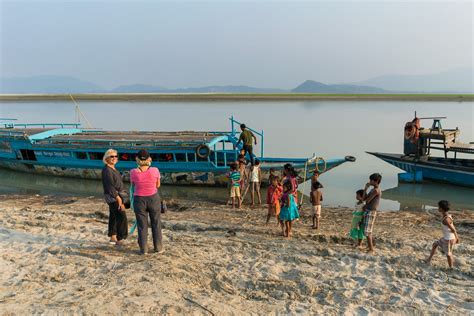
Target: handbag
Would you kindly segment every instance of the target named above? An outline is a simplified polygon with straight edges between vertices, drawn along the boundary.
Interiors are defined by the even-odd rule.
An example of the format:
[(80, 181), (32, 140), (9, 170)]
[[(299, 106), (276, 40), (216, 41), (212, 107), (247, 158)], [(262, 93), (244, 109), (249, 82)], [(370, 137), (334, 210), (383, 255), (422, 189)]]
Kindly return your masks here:
[(124, 205), (126, 209), (130, 209), (131, 205), (130, 197), (127, 191), (123, 190), (118, 193), (122, 200), (122, 202)]

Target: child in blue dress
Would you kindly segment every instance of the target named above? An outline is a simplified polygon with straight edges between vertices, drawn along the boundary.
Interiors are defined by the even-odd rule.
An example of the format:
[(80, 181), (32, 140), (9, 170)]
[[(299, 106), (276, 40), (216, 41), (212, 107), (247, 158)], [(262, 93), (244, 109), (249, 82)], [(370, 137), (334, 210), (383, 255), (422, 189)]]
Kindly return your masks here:
[(281, 199), (281, 204), (280, 219), (283, 224), (283, 236), (289, 238), (292, 234), (292, 224), (295, 219), (299, 218), (299, 214), (297, 205), (295, 199), (294, 195), (292, 192), (292, 185), (289, 181), (284, 183), (284, 192)]
[(355, 247), (361, 249), (361, 245), (364, 238), (365, 238), (364, 233), (364, 227), (363, 223), (365, 212), (363, 211), (364, 203), (364, 190), (361, 189), (356, 192), (356, 198), (357, 202), (356, 202), (354, 211), (352, 213), (353, 217), (352, 218), (351, 229), (349, 235), (352, 239), (356, 241)]

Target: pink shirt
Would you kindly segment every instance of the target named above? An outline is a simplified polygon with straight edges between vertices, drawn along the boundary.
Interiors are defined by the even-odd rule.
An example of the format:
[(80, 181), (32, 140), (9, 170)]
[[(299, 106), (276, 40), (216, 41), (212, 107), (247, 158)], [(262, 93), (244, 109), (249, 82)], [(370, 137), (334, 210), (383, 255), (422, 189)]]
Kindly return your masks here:
[(160, 173), (157, 167), (149, 167), (146, 172), (141, 172), (137, 169), (132, 169), (130, 173), (130, 179), (131, 183), (135, 186), (134, 196), (151, 196), (157, 193), (157, 189), (156, 184), (160, 177)]

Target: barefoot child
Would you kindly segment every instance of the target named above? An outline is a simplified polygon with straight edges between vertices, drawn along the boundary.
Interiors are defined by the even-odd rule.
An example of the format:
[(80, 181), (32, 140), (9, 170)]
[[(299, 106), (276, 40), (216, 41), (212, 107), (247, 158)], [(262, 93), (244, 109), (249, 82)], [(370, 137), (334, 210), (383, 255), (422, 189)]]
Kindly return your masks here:
[[(237, 164), (237, 170), (239, 171), (240, 175), (240, 190), (241, 194), (240, 199), (243, 200), (243, 194), (248, 188), (247, 189), (248, 184), (247, 181), (248, 175), (246, 165), (247, 167), (247, 162), (244, 155), (240, 154), (238, 157)], [(241, 203), (243, 202), (242, 200)]]
[(295, 199), (294, 194), (292, 194), (292, 184), (288, 181), (283, 185), (284, 191), (281, 199), (281, 203), (280, 220), (285, 224), (282, 226), (283, 232), (283, 236), (289, 238), (292, 234), (292, 227), (293, 221), (299, 217), (298, 208)]
[(250, 178), (251, 192), (251, 203), (252, 207), (254, 204), (255, 192), (256, 192), (259, 204), (261, 204), (261, 197), (260, 188), (261, 178), (260, 165), (260, 161), (257, 159), (255, 159), (255, 164), (251, 168)]
[(280, 223), (279, 219), (280, 209), (280, 200), (283, 190), (280, 184), (279, 183), (279, 179), (275, 176), (274, 175), (271, 179), (271, 185), (268, 187), (267, 194), (268, 213), (267, 215), (266, 224), (268, 224), (271, 217), (275, 217), (277, 221), (277, 223)]
[[(381, 197), (381, 192), (380, 185), (382, 177), (379, 173), (375, 173), (369, 176), (369, 180), (364, 189), (364, 198), (365, 204), (363, 208), (364, 212), (364, 235), (367, 239), (368, 248), (368, 252), (373, 253), (374, 251), (373, 237), (372, 233)], [(367, 190), (368, 190), (371, 185), (373, 188), (367, 195)]]
[(453, 268), (453, 261), (454, 261), (452, 253), (455, 244), (459, 244), (459, 238), (456, 230), (454, 226), (453, 219), (449, 213), (450, 207), (449, 202), (445, 200), (442, 200), (438, 202), (439, 211), (442, 215), (442, 225), (443, 237), (439, 240), (434, 242), (432, 248), (430, 255), (426, 261), (429, 264), (437, 249), (439, 246), (441, 250), (447, 257), (448, 264), (450, 268)]
[(229, 176), (230, 180), (231, 189), (230, 190), (230, 196), (232, 200), (232, 208), (235, 208), (235, 203), (237, 199), (237, 208), (241, 208), (240, 189), (240, 183), (241, 177), (240, 173), (237, 169), (237, 168), (236, 164), (232, 164), (231, 167), (231, 171)]
[(322, 194), (321, 190), (322, 186), (320, 182), (316, 181), (317, 182), (312, 183), (312, 186), (310, 196), (310, 201), (312, 205), (312, 213), (311, 211), (313, 226), (312, 224), (312, 229), (319, 229), (321, 213), (321, 208)]
[(357, 242), (355, 246), (358, 248), (361, 248), (362, 241), (364, 238), (363, 220), (364, 216), (363, 205), (364, 207), (364, 190), (361, 189), (356, 192), (356, 199), (357, 201), (355, 205), (355, 209), (352, 215), (352, 220), (351, 229), (348, 235)]

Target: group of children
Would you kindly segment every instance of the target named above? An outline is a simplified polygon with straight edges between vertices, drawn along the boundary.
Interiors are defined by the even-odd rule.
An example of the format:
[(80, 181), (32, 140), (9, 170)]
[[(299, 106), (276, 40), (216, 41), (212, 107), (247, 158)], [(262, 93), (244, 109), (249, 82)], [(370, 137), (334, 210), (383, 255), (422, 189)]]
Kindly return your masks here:
[(230, 196), (232, 208), (240, 208), (245, 197), (248, 191), (251, 190), (251, 205), (255, 205), (255, 194), (257, 197), (259, 205), (262, 203), (260, 190), (262, 177), (260, 167), (260, 161), (257, 159), (254, 160), (254, 164), (248, 167), (243, 151), (239, 156), (237, 161), (230, 165), (230, 171), (228, 175), (230, 180), (229, 184), (230, 188)]
[[(283, 236), (289, 238), (292, 234), (293, 222), (300, 217), (298, 201), (298, 188), (297, 173), (291, 164), (284, 164), (281, 178), (275, 175), (275, 169), (270, 169), (269, 182), (266, 199), (268, 209), (266, 224), (270, 222), (271, 217), (276, 218), (277, 224), (281, 227)], [(367, 239), (367, 252), (374, 253), (373, 230), (381, 197), (381, 191), (380, 186), (382, 177), (378, 172), (369, 176), (369, 181), (364, 188), (356, 191), (356, 204), (352, 216), (351, 228), (348, 235), (355, 240), (354, 247), (361, 249), (363, 240)], [(262, 178), (260, 167), (260, 163), (256, 158), (254, 166), (247, 167), (244, 154), (241, 154), (237, 162), (231, 166), (230, 179), (230, 195), (232, 199), (232, 206), (240, 208), (246, 192), (251, 188), (251, 205), (254, 205), (255, 192), (261, 205), (261, 198), (260, 187)], [(443, 200), (438, 203), (442, 217), (443, 237), (434, 243), (429, 257), (426, 262), (430, 262), (438, 247), (446, 254), (449, 266), (453, 267), (453, 260), (452, 251), (455, 244), (459, 242), (459, 238), (455, 229), (452, 218), (448, 213), (449, 209), (449, 202)], [(319, 174), (316, 170), (311, 178), (311, 189), (310, 196), (312, 223), (312, 229), (320, 229), (321, 204), (323, 200), (322, 185), (319, 180)]]

